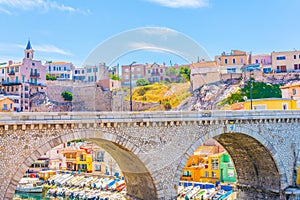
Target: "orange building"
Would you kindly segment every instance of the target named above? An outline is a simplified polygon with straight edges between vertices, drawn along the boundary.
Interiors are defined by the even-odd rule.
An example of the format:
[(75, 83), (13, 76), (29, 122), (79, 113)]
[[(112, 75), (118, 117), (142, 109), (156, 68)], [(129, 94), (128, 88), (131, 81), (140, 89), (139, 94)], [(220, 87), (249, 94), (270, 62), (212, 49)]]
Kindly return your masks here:
[(3, 97), (1, 98), (0, 99), (0, 104), (1, 112), (13, 112), (14, 110), (14, 100), (13, 100), (8, 97)]
[(236, 50), (232, 50), (231, 53), (227, 53), (223, 52), (220, 56), (216, 56), (215, 59), (218, 63), (219, 61), (220, 69), (220, 73), (223, 74), (233, 74), (242, 73), (242, 72), (241, 68), (245, 65), (249, 64), (249, 55), (244, 51)]

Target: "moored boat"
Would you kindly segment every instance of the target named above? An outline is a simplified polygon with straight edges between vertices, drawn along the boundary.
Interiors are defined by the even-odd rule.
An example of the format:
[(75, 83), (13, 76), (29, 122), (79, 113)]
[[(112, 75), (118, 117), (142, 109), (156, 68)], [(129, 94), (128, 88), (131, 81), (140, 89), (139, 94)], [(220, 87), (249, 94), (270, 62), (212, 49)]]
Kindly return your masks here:
[(42, 193), (43, 189), (42, 182), (37, 178), (31, 178), (27, 177), (29, 178), (22, 178), (16, 188), (17, 193), (18, 192), (31, 193)]

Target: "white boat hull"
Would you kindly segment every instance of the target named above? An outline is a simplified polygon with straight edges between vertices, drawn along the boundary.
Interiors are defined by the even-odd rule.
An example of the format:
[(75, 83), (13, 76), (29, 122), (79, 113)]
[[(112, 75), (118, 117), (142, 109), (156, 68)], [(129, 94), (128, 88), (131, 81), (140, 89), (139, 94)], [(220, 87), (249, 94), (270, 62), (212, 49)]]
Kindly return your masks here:
[(42, 193), (43, 187), (44, 186), (29, 187), (21, 187), (17, 186), (16, 191), (26, 193)]

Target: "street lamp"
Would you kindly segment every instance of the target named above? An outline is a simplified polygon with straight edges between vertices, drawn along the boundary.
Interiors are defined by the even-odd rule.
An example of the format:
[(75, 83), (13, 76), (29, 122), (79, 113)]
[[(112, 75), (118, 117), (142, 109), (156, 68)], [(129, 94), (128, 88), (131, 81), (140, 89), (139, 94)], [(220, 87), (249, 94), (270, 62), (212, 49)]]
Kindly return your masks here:
[(129, 66), (130, 66), (130, 111), (132, 111), (132, 65), (136, 63), (134, 60)]
[(253, 83), (252, 76), (252, 71), (253, 71), (251, 68), (250, 73), (250, 109), (252, 110), (253, 109), (252, 98)]

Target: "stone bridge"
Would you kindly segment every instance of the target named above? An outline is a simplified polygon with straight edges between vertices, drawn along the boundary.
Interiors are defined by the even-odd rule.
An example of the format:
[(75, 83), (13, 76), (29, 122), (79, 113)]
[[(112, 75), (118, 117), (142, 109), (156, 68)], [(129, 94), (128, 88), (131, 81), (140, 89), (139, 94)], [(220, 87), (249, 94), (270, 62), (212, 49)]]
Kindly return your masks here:
[(100, 112), (62, 113), (0, 113), (0, 199), (12, 199), (16, 186), (27, 169), (33, 162), (50, 149), (65, 142), (77, 139), (82, 139), (90, 141), (102, 147), (116, 160), (125, 177), (128, 197), (134, 199), (175, 199), (177, 195), (177, 186), (183, 169), (188, 159), (198, 147), (211, 137), (222, 144), (231, 156), (237, 171), (238, 184), (240, 188), (247, 188), (277, 194), (280, 199), (286, 199), (286, 189), (295, 185), (297, 169), (300, 163), (299, 153), (300, 143), (300, 111), (206, 111), (204, 112), (132, 112), (104, 113)]

